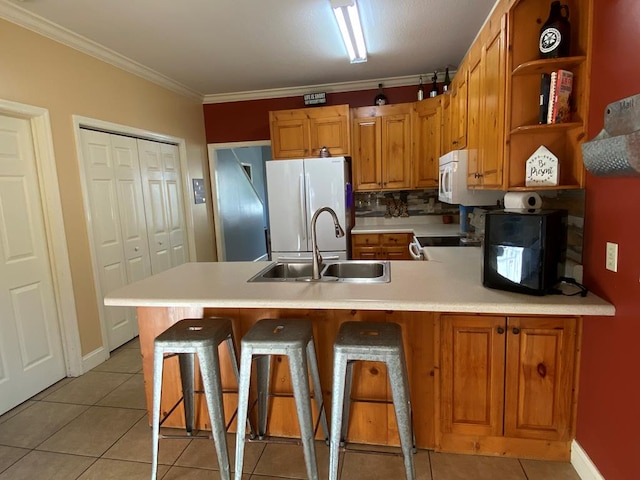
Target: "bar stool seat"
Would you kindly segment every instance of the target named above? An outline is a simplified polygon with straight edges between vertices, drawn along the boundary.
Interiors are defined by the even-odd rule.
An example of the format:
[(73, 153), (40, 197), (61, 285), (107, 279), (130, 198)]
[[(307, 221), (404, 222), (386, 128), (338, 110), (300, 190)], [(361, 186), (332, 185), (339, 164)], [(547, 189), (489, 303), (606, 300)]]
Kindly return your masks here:
[(412, 420), (412, 414), (405, 357), (402, 339), (402, 331), (399, 324), (388, 322), (352, 322), (342, 323), (334, 344), (334, 354), (331, 426), (329, 480), (337, 480), (340, 444), (346, 441), (351, 399), (352, 370), (354, 361), (372, 361), (386, 364), (392, 395), (407, 480), (415, 480), (414, 454), (415, 448)]
[[(185, 420), (187, 436), (192, 436), (194, 424), (194, 386), (194, 376), (195, 354), (198, 358), (211, 428), (220, 469), (220, 475), (223, 480), (230, 480), (230, 468), (226, 437), (227, 427), (224, 416), (223, 395), (218, 347), (222, 342), (226, 342), (236, 379), (239, 380), (238, 364), (233, 340), (232, 321), (227, 317), (210, 317), (208, 318), (186, 319), (180, 320), (156, 337), (154, 341), (154, 364), (152, 430), (153, 449), (152, 454), (152, 480), (156, 479), (157, 474), (159, 441), (160, 437), (159, 430), (162, 423), (180, 403), (184, 402)], [(178, 355), (183, 396), (173, 408), (161, 420), (161, 397), (164, 359)]]
[(326, 440), (328, 440), (328, 426), (325, 412), (315, 349), (311, 321), (304, 319), (262, 319), (257, 322), (241, 340), (240, 382), (238, 400), (238, 428), (236, 440), (235, 480), (241, 480), (245, 441), (244, 421), (248, 414), (249, 391), (252, 363), (256, 356), (258, 399), (258, 438), (263, 439), (266, 433), (270, 376), (271, 355), (288, 356), (293, 390), (299, 423), (308, 478), (314, 480), (318, 480), (318, 472), (314, 441), (315, 433), (310, 402), (309, 376), (310, 372), (314, 392), (313, 396), (315, 401)]

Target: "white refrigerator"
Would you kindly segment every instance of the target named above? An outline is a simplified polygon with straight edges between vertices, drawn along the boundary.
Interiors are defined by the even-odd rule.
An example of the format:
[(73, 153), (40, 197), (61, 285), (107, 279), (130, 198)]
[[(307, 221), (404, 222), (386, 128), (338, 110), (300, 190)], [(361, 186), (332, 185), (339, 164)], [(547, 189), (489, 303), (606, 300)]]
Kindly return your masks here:
[(327, 158), (311, 158), (291, 160), (274, 160), (266, 162), (267, 193), (269, 217), (269, 231), (271, 242), (271, 259), (280, 262), (307, 260), (311, 260), (311, 220), (315, 211), (323, 207), (329, 207), (334, 210), (345, 233), (344, 237), (336, 238), (332, 216), (327, 212), (323, 212), (317, 217), (316, 232), (317, 244), (324, 260), (347, 259), (350, 252), (350, 241), (352, 197), (349, 160), (344, 157), (331, 157)]

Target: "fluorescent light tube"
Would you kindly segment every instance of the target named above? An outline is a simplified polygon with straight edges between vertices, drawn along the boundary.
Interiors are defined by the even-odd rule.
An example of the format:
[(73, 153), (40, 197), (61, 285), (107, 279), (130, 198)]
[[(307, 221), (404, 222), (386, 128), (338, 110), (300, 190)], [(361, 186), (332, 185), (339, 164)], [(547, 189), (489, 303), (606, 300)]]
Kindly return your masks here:
[(367, 61), (367, 55), (362, 28), (357, 7), (356, 0), (331, 0), (331, 5), (342, 35), (351, 63), (361, 63)]

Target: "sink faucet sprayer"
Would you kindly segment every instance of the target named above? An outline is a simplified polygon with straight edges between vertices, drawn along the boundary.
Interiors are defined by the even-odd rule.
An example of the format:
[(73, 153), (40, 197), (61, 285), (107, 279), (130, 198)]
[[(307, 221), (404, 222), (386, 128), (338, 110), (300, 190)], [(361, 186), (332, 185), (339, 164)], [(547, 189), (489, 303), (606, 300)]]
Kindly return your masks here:
[(311, 220), (312, 236), (312, 254), (313, 258), (312, 277), (313, 280), (320, 280), (320, 269), (319, 267), (322, 261), (322, 257), (317, 246), (316, 231), (316, 225), (319, 214), (325, 211), (330, 213), (332, 215), (335, 229), (335, 234), (336, 238), (344, 237), (345, 233), (342, 227), (340, 226), (338, 218), (334, 210), (329, 207), (322, 207), (315, 212)]

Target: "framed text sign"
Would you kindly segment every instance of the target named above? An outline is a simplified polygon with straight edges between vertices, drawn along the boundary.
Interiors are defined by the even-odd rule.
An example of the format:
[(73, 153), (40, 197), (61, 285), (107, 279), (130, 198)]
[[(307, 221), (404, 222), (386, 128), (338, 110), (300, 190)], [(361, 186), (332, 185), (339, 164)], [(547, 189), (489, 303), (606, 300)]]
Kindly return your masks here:
[(324, 92), (320, 93), (316, 93), (304, 94), (304, 103), (306, 106), (309, 105), (316, 105), (325, 104), (326, 102), (326, 94), (327, 93)]

